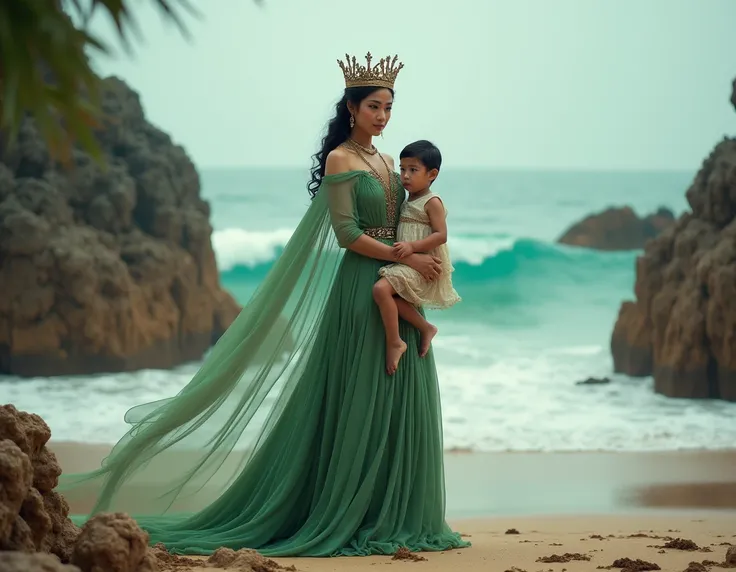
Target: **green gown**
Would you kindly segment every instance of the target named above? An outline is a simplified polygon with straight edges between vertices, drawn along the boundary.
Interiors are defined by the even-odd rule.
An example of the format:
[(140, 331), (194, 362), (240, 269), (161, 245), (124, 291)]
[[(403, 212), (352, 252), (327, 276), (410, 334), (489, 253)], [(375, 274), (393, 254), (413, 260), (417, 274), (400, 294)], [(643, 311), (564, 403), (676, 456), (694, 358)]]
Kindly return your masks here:
[[(220, 547), (251, 548), (269, 556), (326, 556), (392, 554), (402, 545), (413, 551), (435, 551), (470, 546), (446, 524), (441, 413), (437, 375), (432, 351), (424, 359), (418, 356), (418, 332), (402, 321), (400, 333), (409, 346), (394, 376), (385, 373), (385, 333), (371, 291), (383, 262), (344, 249), (368, 228), (395, 228), (404, 194), (395, 173), (390, 193), (366, 170), (324, 177), (319, 192), (278, 260), (234, 323), (214, 347), (191, 382), (174, 398), (135, 407), (125, 416), (132, 428), (95, 472), (63, 476), (61, 490), (74, 502), (92, 495), (96, 502), (90, 513), (115, 510), (130, 511), (150, 535), (151, 543), (163, 543), (172, 553), (208, 555)], [(248, 434), (258, 424), (258, 434)]]

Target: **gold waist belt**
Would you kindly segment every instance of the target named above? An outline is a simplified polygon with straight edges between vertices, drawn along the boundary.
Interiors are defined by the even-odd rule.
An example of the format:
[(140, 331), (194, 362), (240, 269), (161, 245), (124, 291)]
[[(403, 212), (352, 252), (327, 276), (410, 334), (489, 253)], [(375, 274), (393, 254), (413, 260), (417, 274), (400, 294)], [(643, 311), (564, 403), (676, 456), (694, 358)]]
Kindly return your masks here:
[(363, 229), (364, 234), (372, 238), (377, 239), (385, 239), (396, 240), (396, 229), (393, 227), (374, 227), (370, 228)]

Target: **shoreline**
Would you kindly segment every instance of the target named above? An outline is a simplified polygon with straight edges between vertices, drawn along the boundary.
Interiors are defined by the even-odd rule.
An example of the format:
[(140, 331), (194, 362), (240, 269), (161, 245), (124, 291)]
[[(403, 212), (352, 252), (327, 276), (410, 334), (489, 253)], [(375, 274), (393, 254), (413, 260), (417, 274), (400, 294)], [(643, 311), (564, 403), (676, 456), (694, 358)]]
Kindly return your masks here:
[[(603, 448), (595, 449), (509, 449), (483, 450), (461, 447), (453, 447), (444, 449), (444, 455), (460, 455), (464, 454), (481, 455), (523, 455), (527, 454), (534, 455), (567, 455), (590, 454), (607, 454), (640, 455), (649, 454), (658, 455), (702, 453), (711, 454), (732, 453), (736, 454), (736, 445), (732, 447), (719, 447), (715, 448), (701, 447), (686, 447), (675, 449), (607, 449)], [(111, 449), (116, 443), (85, 441), (57, 440), (52, 437), (49, 444), (66, 448), (72, 446), (106, 449)]]
[[(587, 452), (535, 453), (521, 452), (495, 453), (445, 452), (445, 476), (448, 519), (496, 518), (500, 516), (537, 517), (544, 515), (579, 515), (662, 514), (674, 511), (733, 512), (736, 523), (736, 449), (715, 451), (621, 452)], [(65, 474), (95, 470), (110, 450), (110, 446), (52, 441), (47, 445), (56, 454)], [(171, 451), (166, 462), (175, 468), (177, 461), (185, 465), (190, 456), (187, 451)], [(83, 514), (89, 500), (69, 498), (73, 510)], [(152, 474), (137, 480), (137, 487), (156, 483), (156, 475)], [(209, 494), (216, 497), (220, 489), (214, 479)], [(237, 454), (231, 461), (237, 463)]]

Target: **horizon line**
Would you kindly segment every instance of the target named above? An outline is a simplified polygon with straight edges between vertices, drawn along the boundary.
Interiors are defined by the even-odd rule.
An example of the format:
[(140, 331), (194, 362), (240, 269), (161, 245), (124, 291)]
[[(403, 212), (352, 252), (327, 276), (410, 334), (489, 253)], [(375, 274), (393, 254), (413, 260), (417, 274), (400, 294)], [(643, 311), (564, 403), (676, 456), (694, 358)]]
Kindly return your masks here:
[[(563, 167), (541, 166), (494, 166), (472, 165), (445, 166), (443, 170), (507, 171), (565, 172), (626, 173), (690, 173), (699, 171), (701, 166), (676, 168), (672, 167), (651, 167), (647, 168), (625, 167)], [(272, 170), (277, 169), (310, 171), (311, 166), (288, 164), (252, 164), (230, 165), (196, 165), (198, 170)]]

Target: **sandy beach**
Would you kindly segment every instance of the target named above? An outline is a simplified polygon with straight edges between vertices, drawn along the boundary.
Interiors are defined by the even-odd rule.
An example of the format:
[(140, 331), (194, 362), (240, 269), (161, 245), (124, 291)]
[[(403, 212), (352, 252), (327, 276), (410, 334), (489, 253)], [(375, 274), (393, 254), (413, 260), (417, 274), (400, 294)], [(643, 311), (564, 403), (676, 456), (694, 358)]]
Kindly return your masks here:
[[(375, 570), (375, 566), (419, 566), (427, 572), (449, 570), (527, 571), (625, 569), (625, 558), (651, 563), (659, 567), (648, 567), (639, 562), (637, 570), (685, 571), (692, 562), (705, 563), (705, 570), (725, 561), (727, 547), (736, 541), (736, 451), (687, 451), (660, 453), (446, 453), (447, 494), (447, 516), (452, 526), (474, 543), (471, 548), (440, 553), (420, 553), (401, 560), (390, 556), (326, 559), (278, 558), (263, 571), (277, 570), (276, 564), (305, 571)], [(96, 467), (108, 450), (107, 446), (50, 442), (50, 447), (57, 455), (66, 474)], [(165, 564), (170, 570), (252, 570), (245, 565), (213, 566), (203, 557)], [(88, 500), (71, 499), (72, 512), (82, 512), (88, 505)]]
[[(385, 557), (310, 559), (309, 558), (276, 558), (274, 562), (285, 568), (293, 565), (300, 572), (379, 571), (383, 566), (419, 568), (423, 572), (455, 571), (546, 572), (549, 571), (588, 571), (612, 567), (615, 570), (624, 570), (625, 559), (639, 560), (638, 567), (629, 570), (661, 570), (666, 572), (697, 572), (722, 565), (730, 543), (736, 544), (736, 516), (689, 513), (659, 517), (626, 517), (626, 516), (525, 517), (463, 520), (451, 523), (472, 541), (472, 548), (441, 553), (420, 553), (406, 559)], [(238, 570), (237, 568), (214, 567), (208, 564), (206, 558), (189, 559), (192, 564), (172, 565), (171, 570)], [(704, 564), (704, 568), (689, 565), (693, 562)], [(645, 561), (658, 567), (641, 566)], [(194, 566), (192, 559), (202, 563)], [(681, 546), (682, 548), (669, 548), (664, 546)], [(265, 570), (279, 570), (274, 566)]]

